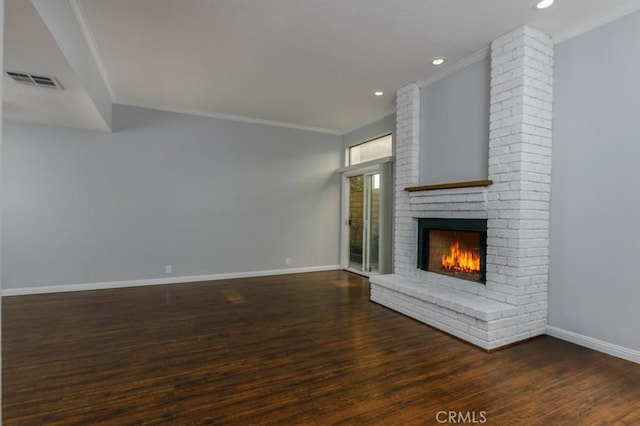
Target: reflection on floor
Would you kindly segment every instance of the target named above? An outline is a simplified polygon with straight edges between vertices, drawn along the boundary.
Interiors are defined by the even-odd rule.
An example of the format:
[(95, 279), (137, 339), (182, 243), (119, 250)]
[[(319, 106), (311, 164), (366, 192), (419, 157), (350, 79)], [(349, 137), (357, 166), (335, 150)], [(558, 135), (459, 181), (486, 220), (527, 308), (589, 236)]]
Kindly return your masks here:
[[(356, 271), (363, 272), (363, 267), (362, 263), (360, 262), (350, 261), (348, 267), (348, 269)], [(377, 263), (372, 263), (370, 266), (369, 271), (364, 271), (365, 272), (372, 274), (378, 274), (379, 272), (379, 267)]]

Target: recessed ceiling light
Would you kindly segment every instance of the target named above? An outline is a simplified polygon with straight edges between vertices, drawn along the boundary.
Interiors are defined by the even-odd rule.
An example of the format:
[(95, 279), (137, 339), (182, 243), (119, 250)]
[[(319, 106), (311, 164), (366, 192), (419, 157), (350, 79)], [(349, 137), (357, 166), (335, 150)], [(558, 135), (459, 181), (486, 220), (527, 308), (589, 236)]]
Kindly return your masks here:
[(438, 66), (444, 64), (445, 60), (444, 58), (440, 57), (435, 57), (437, 58), (433, 58), (431, 61), (432, 64)]
[(535, 5), (536, 9), (544, 9), (549, 7), (554, 4), (554, 0), (539, 0)]
[(373, 95), (378, 96), (382, 96), (384, 93), (381, 91), (377, 91), (373, 93), (375, 94)]

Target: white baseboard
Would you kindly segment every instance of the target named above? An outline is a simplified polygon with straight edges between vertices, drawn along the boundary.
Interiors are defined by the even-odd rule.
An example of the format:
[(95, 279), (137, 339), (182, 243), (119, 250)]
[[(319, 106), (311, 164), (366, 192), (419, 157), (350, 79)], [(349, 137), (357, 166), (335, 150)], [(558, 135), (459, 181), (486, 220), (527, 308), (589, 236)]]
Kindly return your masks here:
[(582, 346), (636, 363), (640, 363), (640, 351), (635, 350), (596, 339), (552, 326), (546, 326), (546, 334), (550, 336), (558, 338)]
[(7, 289), (2, 289), (2, 296), (14, 296), (79, 291), (107, 289), (142, 286), (172, 284), (207, 281), (279, 275), (336, 270), (342, 269), (340, 265), (325, 265), (323, 266), (292, 268), (286, 269), (255, 271), (204, 275), (160, 278), (146, 279), (125, 281), (103, 282), (80, 284), (61, 285), (30, 287)]

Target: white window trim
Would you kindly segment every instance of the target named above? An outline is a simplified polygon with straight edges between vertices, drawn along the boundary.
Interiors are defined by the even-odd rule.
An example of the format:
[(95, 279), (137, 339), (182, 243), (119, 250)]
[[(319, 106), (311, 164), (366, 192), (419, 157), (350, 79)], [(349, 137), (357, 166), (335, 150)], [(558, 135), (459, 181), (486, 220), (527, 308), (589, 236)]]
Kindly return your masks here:
[(349, 166), (347, 166), (337, 169), (336, 172), (337, 173), (345, 174), (347, 176), (364, 173), (370, 170), (368, 169), (374, 170), (382, 163), (390, 162), (394, 161), (394, 156), (388, 156)]

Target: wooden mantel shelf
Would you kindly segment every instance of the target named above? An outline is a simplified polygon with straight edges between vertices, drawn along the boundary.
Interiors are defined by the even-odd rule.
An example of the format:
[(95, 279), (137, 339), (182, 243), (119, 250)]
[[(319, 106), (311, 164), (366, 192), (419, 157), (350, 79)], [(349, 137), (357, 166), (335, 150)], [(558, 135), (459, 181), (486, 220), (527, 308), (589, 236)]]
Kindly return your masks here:
[(488, 180), (479, 180), (456, 182), (446, 183), (425, 185), (410, 187), (406, 187), (404, 190), (408, 192), (426, 191), (442, 189), (460, 188), (473, 187), (483, 186), (487, 186), (491, 185), (494, 181), (486, 179)]

